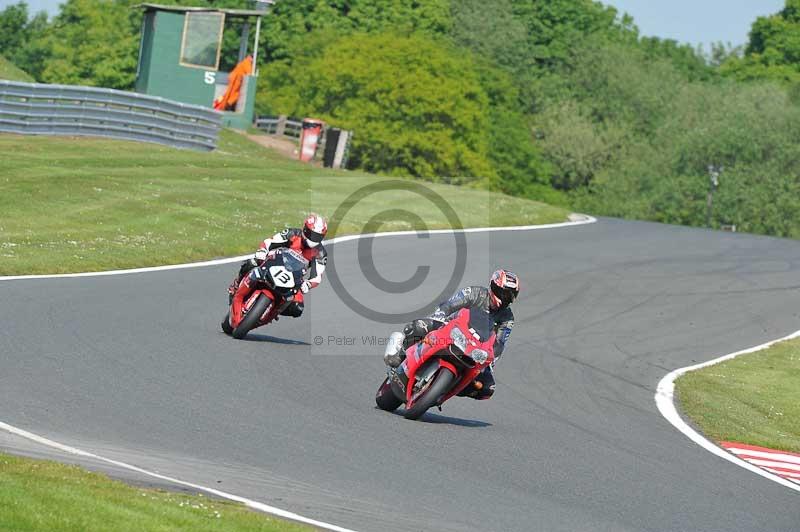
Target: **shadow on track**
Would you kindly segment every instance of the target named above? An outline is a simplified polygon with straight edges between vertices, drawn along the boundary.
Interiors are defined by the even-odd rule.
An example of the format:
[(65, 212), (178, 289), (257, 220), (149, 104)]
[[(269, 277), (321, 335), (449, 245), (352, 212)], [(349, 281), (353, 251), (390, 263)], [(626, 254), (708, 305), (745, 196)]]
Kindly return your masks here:
[[(428, 411), (415, 422), (419, 422), (433, 424), (446, 424), (471, 428), (482, 428), (492, 426), (491, 423), (483, 421), (458, 418), (433, 413)], [(404, 412), (403, 410), (392, 412), (393, 415), (402, 417)], [(375, 410), (380, 410), (377, 406)]]
[(261, 334), (257, 334), (250, 332), (242, 341), (265, 342), (287, 345), (309, 346), (312, 345), (304, 341), (277, 337)]

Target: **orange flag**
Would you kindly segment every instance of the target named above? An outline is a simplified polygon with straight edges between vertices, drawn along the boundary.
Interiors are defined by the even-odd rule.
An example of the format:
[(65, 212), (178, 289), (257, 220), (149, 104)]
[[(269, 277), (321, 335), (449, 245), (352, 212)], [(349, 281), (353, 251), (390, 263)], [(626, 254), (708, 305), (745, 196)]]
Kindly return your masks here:
[(245, 75), (251, 75), (253, 67), (252, 56), (248, 55), (244, 60), (237, 64), (235, 68), (230, 72), (228, 80), (228, 85), (225, 92), (221, 97), (214, 101), (213, 108), (219, 110), (225, 110), (234, 109), (239, 97), (242, 83)]

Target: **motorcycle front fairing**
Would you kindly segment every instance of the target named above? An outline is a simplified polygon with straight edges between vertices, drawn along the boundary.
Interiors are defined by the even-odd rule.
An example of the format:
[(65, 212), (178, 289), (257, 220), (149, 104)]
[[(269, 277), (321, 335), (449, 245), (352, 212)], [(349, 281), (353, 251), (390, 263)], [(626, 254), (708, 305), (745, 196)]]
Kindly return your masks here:
[[(398, 398), (405, 398), (406, 407), (410, 408), (414, 402), (415, 388), (420, 382), (423, 386), (441, 370), (449, 371), (459, 379), (453, 387), (442, 399), (442, 403), (458, 393), (471, 383), (494, 359), (493, 350), (495, 335), (491, 319), (481, 311), (462, 309), (449, 322), (439, 329), (431, 332), (421, 341), (407, 349), (405, 361), (391, 374), (392, 388)], [(470, 352), (479, 350), (486, 354), (479, 357), (480, 363), (470, 358)]]
[(253, 292), (245, 303), (244, 308), (245, 313), (250, 309), (257, 298), (262, 294), (270, 299), (273, 303), (260, 319), (262, 325), (267, 323), (293, 301), (293, 296), (300, 288), (305, 278), (308, 263), (304, 257), (294, 250), (287, 248), (278, 248), (271, 251), (263, 263), (250, 272), (251, 280), (264, 286)]

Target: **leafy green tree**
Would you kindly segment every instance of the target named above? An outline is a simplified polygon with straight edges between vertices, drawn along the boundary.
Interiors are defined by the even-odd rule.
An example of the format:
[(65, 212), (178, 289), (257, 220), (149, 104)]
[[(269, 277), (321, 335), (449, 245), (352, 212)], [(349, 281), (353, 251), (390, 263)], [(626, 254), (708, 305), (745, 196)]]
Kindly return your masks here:
[(550, 176), (554, 171), (544, 158), (539, 147), (535, 143), (531, 126), (532, 118), (520, 112), (519, 95), (510, 74), (491, 67), (485, 63), (477, 67), (481, 83), (489, 98), (488, 116), (489, 124), (487, 132), (489, 147), (488, 158), (499, 179), (492, 186), (510, 195), (522, 196), (544, 200), (546, 195), (550, 201), (561, 203), (565, 200), (549, 190)]
[(25, 44), (25, 33), (28, 20), (28, 7), (26, 2), (22, 1), (8, 6), (0, 12), (0, 54), (11, 58), (17, 50)]
[(36, 78), (42, 67), (44, 56), (37, 48), (34, 43), (43, 33), (47, 25), (47, 15), (44, 10), (29, 18), (28, 6), (26, 2), (22, 1), (10, 5), (0, 12), (0, 55), (2, 55)]
[(673, 97), (672, 113), (665, 117), (648, 141), (636, 136), (616, 160), (599, 170), (589, 186), (572, 193), (576, 208), (607, 215), (699, 226), (706, 224), (705, 202), (709, 186), (708, 164), (724, 166), (719, 189), (716, 193), (712, 225), (733, 224), (744, 231), (800, 238), (800, 204), (797, 200), (800, 186), (800, 172), (796, 164), (800, 151), (794, 139), (800, 135), (800, 109), (790, 105), (786, 91), (772, 84), (740, 84), (728, 82), (718, 84), (698, 83), (684, 84)]
[(728, 61), (737, 59), (742, 56), (744, 48), (742, 45), (734, 46), (729, 43), (727, 44), (720, 42), (712, 43), (710, 53), (707, 58), (707, 62), (710, 67), (718, 70), (720, 67)]
[(629, 42), (635, 41), (638, 33), (633, 24), (633, 20), (627, 15), (620, 17), (616, 9), (591, 0), (552, 0), (548, 1), (512, 0), (514, 16), (525, 25), (528, 37), (528, 48), (540, 66), (552, 68), (568, 63), (574, 46), (590, 36), (602, 35), (611, 39)]
[(270, 66), (263, 88), (269, 96), (269, 110), (296, 116), (312, 115), (356, 132), (351, 159), (356, 166), (372, 171), (436, 178), (449, 182), (460, 182), (477, 177), (494, 176), (488, 161), (487, 116), (488, 99), (480, 84), (471, 60), (446, 43), (417, 35), (409, 36), (388, 34), (353, 34), (330, 44), (316, 56), (292, 68)]
[(528, 48), (528, 38), (526, 25), (514, 14), (512, 0), (497, 0), (489, 4), (482, 0), (460, 0), (451, 3), (453, 25), (451, 34), (457, 45), (470, 49), (473, 53), (490, 61), (497, 67), (518, 74), (529, 71), (536, 65), (534, 59)]
[(290, 2), (277, 2), (271, 9), (271, 14), (264, 19), (264, 31), (263, 56), (268, 63), (275, 60), (290, 61), (293, 57), (293, 50), (299, 49), (310, 34), (323, 30), (338, 38), (353, 32), (390, 32), (407, 35), (417, 31), (433, 37), (447, 34), (451, 26), (449, 0), (416, 0), (412, 2), (389, 0), (294, 0)]
[[(644, 37), (639, 40), (639, 45), (648, 60), (669, 60), (676, 70), (684, 75), (689, 81), (709, 81), (715, 77), (715, 71), (700, 51), (693, 48), (687, 44), (681, 44), (671, 39), (662, 39), (655, 37)], [(715, 50), (719, 53), (720, 48), (711, 48)]]
[(759, 17), (752, 26), (750, 38), (743, 58), (734, 57), (722, 65), (721, 72), (740, 80), (751, 80), (766, 79), (794, 83), (800, 82), (800, 0), (786, 0), (785, 8), (777, 14), (767, 17)]
[(127, 89), (133, 85), (136, 69), (139, 27), (134, 23), (141, 15), (128, 7), (131, 2), (122, 2), (83, 0), (69, 0), (62, 5), (59, 13), (41, 37), (33, 44), (43, 50), (44, 58), (42, 71), (37, 77), (48, 83), (75, 84)]
[(569, 190), (588, 185), (599, 172), (617, 158), (626, 141), (626, 132), (614, 124), (604, 125), (593, 121), (588, 110), (581, 107), (575, 100), (567, 100), (550, 107), (538, 117), (540, 121), (537, 129), (545, 156), (555, 167), (552, 178), (552, 185), (558, 189)]
[(646, 137), (652, 135), (662, 121), (673, 112), (674, 97), (687, 80), (668, 59), (656, 60), (648, 57), (647, 53), (639, 47), (610, 42), (601, 36), (585, 41), (583, 45), (574, 48), (571, 69), (562, 75), (569, 89), (555, 95), (555, 99), (573, 98), (578, 101), (591, 121), (605, 127), (615, 126), (630, 129), (636, 134)]

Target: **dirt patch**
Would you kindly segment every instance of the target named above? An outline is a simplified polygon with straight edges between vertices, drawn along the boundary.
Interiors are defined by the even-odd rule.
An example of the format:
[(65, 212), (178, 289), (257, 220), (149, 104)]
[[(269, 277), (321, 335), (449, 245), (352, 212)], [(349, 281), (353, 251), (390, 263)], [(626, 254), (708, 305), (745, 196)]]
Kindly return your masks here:
[(299, 155), (299, 142), (285, 137), (280, 137), (262, 134), (255, 134), (240, 132), (251, 140), (263, 146), (277, 151), (289, 158), (298, 159)]

